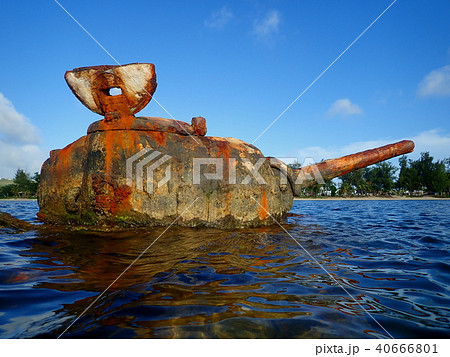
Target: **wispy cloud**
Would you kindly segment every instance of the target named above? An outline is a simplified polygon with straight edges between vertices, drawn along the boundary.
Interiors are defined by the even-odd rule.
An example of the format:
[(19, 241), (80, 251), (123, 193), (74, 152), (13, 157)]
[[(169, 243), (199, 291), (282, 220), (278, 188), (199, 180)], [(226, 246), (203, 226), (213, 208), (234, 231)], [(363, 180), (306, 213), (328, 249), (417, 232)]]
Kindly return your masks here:
[(17, 112), (12, 103), (0, 92), (0, 139), (12, 142), (16, 142), (22, 144), (34, 144), (39, 142), (40, 140), (39, 134), (37, 128), (33, 125), (29, 119), (22, 114)]
[(41, 139), (38, 130), (27, 117), (17, 111), (9, 100), (0, 92), (0, 177), (12, 177), (18, 168), (29, 170), (31, 172), (39, 171), (41, 165), (46, 156), (37, 144), (39, 143)]
[(315, 146), (308, 147), (297, 150), (296, 155), (299, 162), (303, 162), (307, 158), (312, 158), (315, 162), (319, 162), (323, 159), (328, 159), (335, 158), (374, 148), (407, 139), (413, 140), (415, 144), (414, 152), (408, 155), (410, 157), (414, 159), (418, 158), (421, 152), (430, 152), (430, 155), (436, 159), (441, 160), (450, 156), (450, 134), (447, 134), (438, 129), (432, 129), (430, 130), (424, 131), (410, 138), (404, 138), (382, 139), (377, 140), (356, 142), (341, 146), (331, 146), (327, 147)]
[(253, 24), (253, 29), (252, 33), (257, 39), (261, 41), (265, 41), (269, 39), (272, 39), (273, 35), (279, 33), (279, 26), (281, 22), (281, 16), (279, 11), (275, 10), (271, 10), (266, 13), (263, 17), (255, 20)]
[(432, 130), (425, 131), (412, 138), (416, 145), (416, 149), (415, 150), (416, 154), (428, 151), (433, 156), (437, 159), (442, 159), (450, 156), (450, 134), (445, 134), (442, 130), (436, 129), (430, 129)]
[(19, 168), (23, 169), (30, 173), (39, 172), (42, 164), (46, 160), (47, 156), (38, 145), (14, 145), (0, 140), (0, 151), (2, 155), (0, 157), (0, 177), (5, 178), (13, 178), (16, 171)]
[(330, 159), (339, 157), (382, 146), (395, 141), (381, 140), (371, 140), (373, 141), (356, 142), (352, 143), (342, 146), (337, 147), (333, 146), (328, 147), (314, 146), (303, 148), (297, 151), (298, 161), (303, 162), (307, 158), (312, 158), (315, 162), (319, 162), (322, 160)]
[(450, 96), (450, 64), (440, 68), (432, 71), (424, 77), (422, 81), (419, 83), (418, 88), (417, 94), (422, 97), (445, 97)]
[(219, 30), (221, 30), (232, 20), (234, 16), (232, 12), (225, 6), (223, 6), (220, 10), (213, 12), (209, 18), (203, 22), (205, 26), (211, 28)]
[(331, 106), (327, 113), (328, 116), (331, 117), (340, 116), (344, 117), (346, 116), (362, 114), (364, 112), (363, 111), (360, 106), (351, 102), (348, 98), (344, 98), (342, 99), (336, 100)]

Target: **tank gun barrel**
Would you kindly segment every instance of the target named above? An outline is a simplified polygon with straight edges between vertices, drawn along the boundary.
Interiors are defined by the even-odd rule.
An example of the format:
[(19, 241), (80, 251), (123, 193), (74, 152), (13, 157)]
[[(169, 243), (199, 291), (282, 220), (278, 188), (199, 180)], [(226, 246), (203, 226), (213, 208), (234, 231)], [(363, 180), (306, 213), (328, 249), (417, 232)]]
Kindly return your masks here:
[(399, 142), (368, 150), (334, 159), (329, 159), (316, 164), (307, 166), (293, 170), (295, 177), (297, 177), (296, 184), (296, 192), (299, 186), (303, 189), (316, 183), (321, 176), (324, 180), (339, 177), (348, 173), (371, 165), (397, 156), (412, 152), (414, 149), (414, 142), (409, 140), (404, 140)]

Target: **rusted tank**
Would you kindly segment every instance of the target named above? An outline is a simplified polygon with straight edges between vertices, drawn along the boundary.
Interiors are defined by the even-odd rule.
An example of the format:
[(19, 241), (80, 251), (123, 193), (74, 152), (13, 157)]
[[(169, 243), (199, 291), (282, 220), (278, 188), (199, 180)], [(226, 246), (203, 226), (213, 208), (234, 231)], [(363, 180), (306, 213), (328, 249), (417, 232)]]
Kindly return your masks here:
[(156, 88), (156, 77), (154, 64), (137, 63), (121, 66), (99, 66), (79, 68), (66, 72), (65, 78), (72, 91), (85, 106), (104, 118), (90, 125), (86, 135), (62, 149), (52, 151), (42, 167), (38, 198), (40, 210), (38, 216), (42, 221), (53, 224), (144, 226), (173, 224), (194, 227), (236, 228), (269, 225), (283, 220), (292, 206), (294, 197), (304, 188), (322, 178), (331, 178), (413, 150), (414, 144), (409, 140), (360, 153), (326, 161), (297, 170), (292, 170), (279, 160), (265, 156), (254, 146), (237, 139), (206, 136), (206, 120), (201, 117), (192, 118), (191, 123), (162, 118), (133, 116), (150, 101)]

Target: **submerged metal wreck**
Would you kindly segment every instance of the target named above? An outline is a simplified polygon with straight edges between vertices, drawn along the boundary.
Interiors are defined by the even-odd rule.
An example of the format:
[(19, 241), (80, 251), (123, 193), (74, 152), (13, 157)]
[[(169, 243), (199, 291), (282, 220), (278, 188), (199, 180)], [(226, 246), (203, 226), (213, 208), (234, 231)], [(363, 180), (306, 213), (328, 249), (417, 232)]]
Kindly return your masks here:
[(173, 224), (194, 227), (236, 228), (269, 225), (284, 218), (292, 207), (293, 199), (303, 188), (315, 183), (318, 178), (330, 179), (384, 160), (413, 151), (413, 141), (404, 141), (351, 155), (329, 160), (293, 171), (279, 160), (264, 156), (258, 148), (235, 138), (206, 137), (206, 120), (201, 117), (192, 118), (191, 124), (181, 121), (152, 117), (134, 117), (151, 99), (157, 85), (154, 64), (137, 63), (121, 66), (99, 66), (79, 68), (66, 72), (65, 79), (76, 97), (88, 108), (104, 118), (89, 125), (86, 135), (62, 149), (52, 151), (42, 167), (38, 196), (40, 210), (38, 216), (42, 221), (52, 224), (147, 226)]

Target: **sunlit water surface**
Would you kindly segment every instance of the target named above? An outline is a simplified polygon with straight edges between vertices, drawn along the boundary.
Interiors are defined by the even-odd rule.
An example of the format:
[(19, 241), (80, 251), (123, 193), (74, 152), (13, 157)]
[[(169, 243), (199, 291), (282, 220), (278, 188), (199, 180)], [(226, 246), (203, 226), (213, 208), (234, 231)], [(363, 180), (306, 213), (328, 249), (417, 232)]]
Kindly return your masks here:
[[(229, 231), (171, 228), (113, 285), (62, 337), (72, 338), (378, 338), (392, 337), (399, 338), (450, 338), (450, 263), (449, 254), (450, 232), (450, 201), (296, 201), (291, 212), (303, 215), (291, 218), (285, 227), (289, 235), (279, 227)], [(161, 227), (121, 232), (109, 233), (58, 230), (16, 233), (0, 228), (0, 338), (56, 338), (164, 231)], [(0, 201), (0, 210), (33, 222), (38, 208), (34, 201)]]

